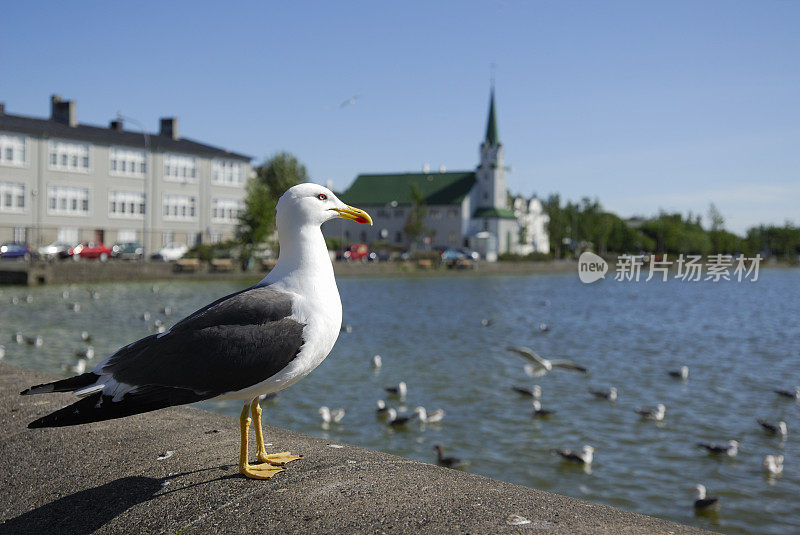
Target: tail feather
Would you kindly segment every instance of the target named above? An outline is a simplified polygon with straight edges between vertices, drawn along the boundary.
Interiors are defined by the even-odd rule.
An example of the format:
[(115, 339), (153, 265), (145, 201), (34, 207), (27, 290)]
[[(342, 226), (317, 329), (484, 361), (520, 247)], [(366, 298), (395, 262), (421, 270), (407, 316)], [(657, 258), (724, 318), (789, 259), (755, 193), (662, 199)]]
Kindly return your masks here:
[(27, 395), (57, 392), (71, 392), (94, 384), (100, 376), (91, 372), (61, 380), (42, 384), (31, 387), (21, 392), (20, 395)]
[(145, 386), (125, 394), (120, 400), (114, 402), (112, 397), (99, 392), (89, 395), (70, 405), (38, 419), (28, 424), (28, 428), (61, 427), (120, 418), (172, 406), (190, 403), (214, 396), (210, 394), (199, 394), (188, 389), (154, 386)]

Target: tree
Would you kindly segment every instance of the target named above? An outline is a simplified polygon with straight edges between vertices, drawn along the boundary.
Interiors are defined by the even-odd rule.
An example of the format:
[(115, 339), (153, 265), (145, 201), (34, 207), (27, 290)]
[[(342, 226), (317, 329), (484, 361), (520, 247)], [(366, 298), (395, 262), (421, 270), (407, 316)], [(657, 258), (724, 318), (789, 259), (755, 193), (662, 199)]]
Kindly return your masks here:
[(308, 180), (305, 166), (299, 163), (293, 155), (285, 152), (276, 154), (263, 164), (256, 168), (256, 176), (249, 180), (246, 189), (247, 193), (244, 203), (244, 209), (236, 232), (237, 238), (242, 242), (243, 250), (242, 257), (249, 258), (252, 254), (252, 250), (257, 244), (265, 242), (275, 230), (275, 209), (278, 200), (285, 191), (295, 185)]
[(410, 213), (403, 230), (413, 244), (417, 239), (427, 231), (424, 222), (427, 213), (427, 208), (424, 200), (424, 196), (420, 189), (416, 183), (411, 183), (411, 195), (413, 204)]

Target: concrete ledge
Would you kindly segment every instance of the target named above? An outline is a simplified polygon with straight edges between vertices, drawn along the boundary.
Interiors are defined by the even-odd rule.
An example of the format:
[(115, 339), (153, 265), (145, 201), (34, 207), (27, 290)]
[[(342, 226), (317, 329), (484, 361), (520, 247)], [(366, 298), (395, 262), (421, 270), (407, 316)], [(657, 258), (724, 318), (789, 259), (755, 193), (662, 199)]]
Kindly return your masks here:
[[(335, 449), (323, 440), (268, 426), (264, 430), (272, 452), (287, 449), (306, 456), (269, 481), (248, 480), (238, 475), (235, 464), (238, 450), (238, 422), (232, 418), (191, 408), (173, 408), (119, 420), (76, 427), (29, 430), (25, 426), (33, 419), (68, 403), (73, 397), (68, 394), (22, 397), (17, 394), (26, 387), (52, 379), (44, 374), (0, 363), (0, 482), (0, 533), (275, 533), (615, 533), (702, 533), (694, 528), (620, 510), (343, 444)], [(527, 525), (511, 526), (506, 519), (515, 513), (531, 521)], [(168, 450), (176, 452), (164, 461), (157, 458)]]

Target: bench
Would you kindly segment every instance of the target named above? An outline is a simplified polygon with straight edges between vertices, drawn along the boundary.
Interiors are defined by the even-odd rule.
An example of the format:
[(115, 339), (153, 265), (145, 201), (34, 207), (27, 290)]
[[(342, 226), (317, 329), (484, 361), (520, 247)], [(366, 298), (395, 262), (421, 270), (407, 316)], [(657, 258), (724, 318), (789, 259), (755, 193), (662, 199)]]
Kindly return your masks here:
[(176, 260), (175, 269), (176, 272), (194, 272), (200, 269), (201, 263), (199, 259), (195, 258), (187, 258), (183, 259)]
[(228, 272), (233, 271), (234, 267), (233, 260), (229, 258), (222, 259), (212, 259), (210, 262), (211, 272)]

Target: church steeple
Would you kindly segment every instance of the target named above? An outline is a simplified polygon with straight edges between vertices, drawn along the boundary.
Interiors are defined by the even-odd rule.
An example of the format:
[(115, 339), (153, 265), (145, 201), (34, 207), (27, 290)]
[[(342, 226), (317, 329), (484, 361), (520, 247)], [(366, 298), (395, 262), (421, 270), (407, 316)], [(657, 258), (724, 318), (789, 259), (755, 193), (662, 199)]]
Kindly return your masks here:
[(495, 109), (494, 86), (492, 86), (491, 90), (489, 114), (487, 125), (486, 135), (484, 143), (488, 145), (501, 145), (498, 132)]

